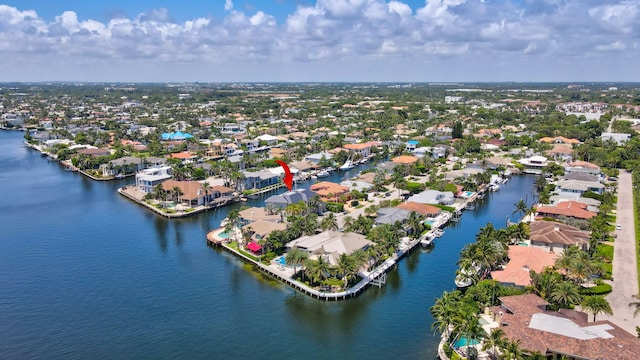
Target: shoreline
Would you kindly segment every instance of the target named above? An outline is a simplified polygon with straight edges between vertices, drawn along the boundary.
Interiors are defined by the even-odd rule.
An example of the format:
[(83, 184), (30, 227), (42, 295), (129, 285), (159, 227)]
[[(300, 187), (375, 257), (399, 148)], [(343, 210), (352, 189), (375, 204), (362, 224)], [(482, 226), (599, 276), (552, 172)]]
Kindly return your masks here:
[[(279, 281), (297, 291), (316, 299), (326, 301), (339, 301), (357, 297), (372, 285), (380, 287), (386, 283), (386, 274), (397, 265), (399, 261), (416, 249), (421, 243), (424, 235), (415, 239), (407, 237), (401, 238), (398, 250), (391, 256), (371, 271), (363, 271), (358, 274), (363, 279), (355, 285), (345, 290), (338, 292), (328, 292), (320, 291), (294, 280), (285, 271), (278, 269), (274, 264), (266, 265), (249, 257), (241, 252), (231, 247), (224, 241), (219, 240), (214, 237), (209, 235), (223, 228), (217, 228), (208, 232), (205, 237), (208, 246), (217, 247), (221, 247), (241, 260), (254, 266), (260, 271)], [(426, 234), (436, 238), (435, 234), (452, 221), (459, 221), (461, 214), (465, 209), (467, 205), (474, 202), (477, 198), (477, 193), (475, 193), (454, 206), (456, 215), (452, 212), (448, 213), (445, 217), (429, 230)]]

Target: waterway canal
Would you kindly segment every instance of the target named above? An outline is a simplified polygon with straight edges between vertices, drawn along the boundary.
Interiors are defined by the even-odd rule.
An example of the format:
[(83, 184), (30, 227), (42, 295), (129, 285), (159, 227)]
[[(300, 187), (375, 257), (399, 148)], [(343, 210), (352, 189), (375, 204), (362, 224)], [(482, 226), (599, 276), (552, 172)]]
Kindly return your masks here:
[(94, 182), (76, 173), (64, 172), (57, 162), (50, 162), (34, 151), (21, 147), (23, 133), (0, 132), (0, 181), (1, 187), (0, 226), (0, 359), (134, 358), (209, 359), (215, 358), (314, 359), (434, 359), (439, 338), (430, 331), (431, 319), (428, 309), (443, 290), (452, 290), (459, 250), (473, 239), (478, 228), (492, 221), (496, 227), (503, 227), (519, 199), (534, 200), (531, 191), (535, 177), (515, 176), (499, 192), (489, 194), (481, 206), (464, 213), (460, 223), (449, 226), (431, 251), (417, 250), (405, 259), (389, 274), (386, 286), (367, 290), (358, 298), (340, 302), (324, 302), (311, 299), (256, 272), (227, 253), (205, 246), (206, 231), (218, 226), (226, 211), (219, 210), (180, 220), (169, 220), (159, 217), (118, 195), (115, 190), (129, 181)]

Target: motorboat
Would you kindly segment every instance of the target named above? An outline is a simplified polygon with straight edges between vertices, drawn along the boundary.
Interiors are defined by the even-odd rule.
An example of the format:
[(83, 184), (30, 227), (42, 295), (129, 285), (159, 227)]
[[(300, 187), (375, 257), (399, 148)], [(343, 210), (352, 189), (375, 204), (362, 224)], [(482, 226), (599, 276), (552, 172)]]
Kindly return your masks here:
[(327, 177), (331, 174), (326, 170), (322, 170), (320, 171), (315, 175), (319, 178), (322, 178)]
[(353, 169), (355, 166), (355, 164), (350, 160), (352, 159), (347, 159), (343, 165), (339, 167), (339, 169), (344, 171)]

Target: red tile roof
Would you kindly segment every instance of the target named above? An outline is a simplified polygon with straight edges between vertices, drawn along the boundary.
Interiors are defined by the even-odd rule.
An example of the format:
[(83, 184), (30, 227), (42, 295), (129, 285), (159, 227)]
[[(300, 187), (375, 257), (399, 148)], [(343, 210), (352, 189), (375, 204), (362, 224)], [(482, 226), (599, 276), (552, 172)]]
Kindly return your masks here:
[(531, 241), (553, 244), (569, 245), (579, 245), (588, 243), (590, 236), (589, 232), (583, 231), (575, 227), (556, 222), (548, 221), (535, 221), (530, 224), (530, 237)]
[(441, 211), (441, 209), (435, 206), (426, 204), (422, 204), (414, 202), (409, 201), (401, 204), (395, 207), (402, 209), (415, 212), (425, 216), (431, 216), (439, 214)]
[(587, 204), (582, 203), (574, 201), (566, 201), (558, 203), (556, 206), (541, 206), (536, 209), (538, 214), (541, 216), (551, 215), (554, 216), (560, 216), (560, 215), (582, 219), (589, 219), (597, 215), (597, 213), (587, 210)]
[(552, 252), (547, 251), (540, 248), (525, 246), (513, 245), (509, 247), (508, 254), (509, 262), (503, 270), (494, 271), (490, 272), (493, 279), (501, 283), (510, 284), (514, 284), (518, 286), (528, 286), (531, 284), (530, 277), (530, 271), (534, 271), (539, 274), (545, 267), (553, 266), (558, 255)]
[[(546, 311), (547, 302), (535, 294), (525, 294), (523, 295), (500, 297), (502, 306), (490, 309), (496, 314), (501, 313), (500, 327), (505, 333), (506, 338), (512, 341), (520, 340), (521, 348), (530, 351), (538, 351), (544, 354), (565, 354), (572, 358), (608, 360), (637, 359), (640, 352), (640, 339), (625, 331), (609, 321), (599, 321), (588, 323), (585, 314), (576, 311), (564, 309), (558, 312)], [(570, 325), (571, 330), (583, 334), (589, 334), (586, 339), (571, 335), (563, 325)], [(541, 315), (547, 322), (540, 328)]]

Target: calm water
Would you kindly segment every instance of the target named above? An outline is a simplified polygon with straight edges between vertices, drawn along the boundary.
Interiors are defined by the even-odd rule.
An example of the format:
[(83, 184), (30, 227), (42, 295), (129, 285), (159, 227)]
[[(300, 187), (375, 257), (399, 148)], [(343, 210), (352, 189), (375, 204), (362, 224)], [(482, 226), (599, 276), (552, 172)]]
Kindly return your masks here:
[(512, 178), (502, 190), (487, 197), (483, 205), (464, 213), (461, 223), (448, 227), (431, 252), (417, 250), (390, 272), (386, 286), (367, 290), (361, 297), (344, 302), (328, 303), (313, 300), (248, 269), (246, 265), (226, 253), (207, 247), (204, 238), (207, 231), (216, 227), (224, 216), (224, 211), (211, 212), (187, 219), (169, 221), (156, 216), (118, 195), (114, 190), (126, 182), (93, 182), (75, 173), (65, 172), (56, 162), (49, 162), (34, 151), (21, 147), (22, 133), (0, 132), (1, 227), (0, 232), (0, 359), (40, 358), (44, 359), (195, 358), (333, 359), (368, 358), (434, 359), (436, 355), (438, 337), (430, 330), (431, 318), (428, 309), (443, 290), (452, 290), (458, 254), (463, 245), (472, 241), (478, 228), (490, 221), (497, 227), (503, 227), (519, 198), (534, 199), (530, 192), (535, 178), (524, 176)]

